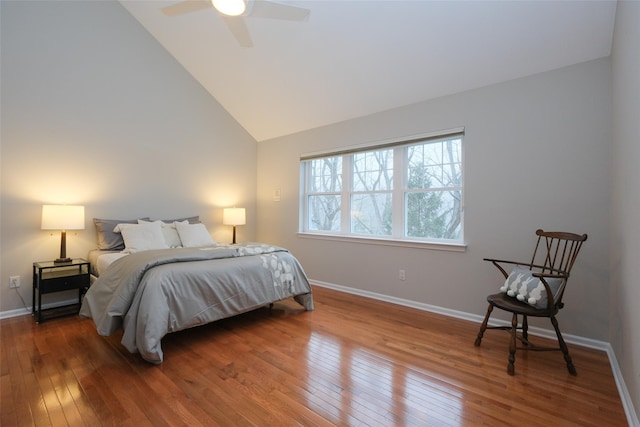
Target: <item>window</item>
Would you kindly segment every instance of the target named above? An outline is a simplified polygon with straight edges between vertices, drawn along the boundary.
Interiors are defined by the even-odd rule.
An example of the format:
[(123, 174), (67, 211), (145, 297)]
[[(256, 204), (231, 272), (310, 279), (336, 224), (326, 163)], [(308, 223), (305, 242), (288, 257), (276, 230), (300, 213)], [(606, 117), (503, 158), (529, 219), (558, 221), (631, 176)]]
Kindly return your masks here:
[(301, 232), (358, 237), (368, 237), (382, 239), (461, 243), (463, 239), (463, 181), (462, 152), (463, 130), (456, 130), (445, 134), (421, 136), (364, 147), (347, 148), (341, 151), (306, 155), (301, 158)]

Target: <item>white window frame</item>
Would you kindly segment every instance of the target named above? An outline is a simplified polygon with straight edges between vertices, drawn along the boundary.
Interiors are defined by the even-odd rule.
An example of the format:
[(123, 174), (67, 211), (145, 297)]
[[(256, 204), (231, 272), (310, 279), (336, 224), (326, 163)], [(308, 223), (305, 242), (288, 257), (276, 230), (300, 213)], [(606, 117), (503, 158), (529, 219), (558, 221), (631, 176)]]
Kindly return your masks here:
[[(360, 243), (459, 251), (465, 251), (464, 231), (464, 128), (457, 128), (444, 131), (434, 132), (338, 149), (304, 154), (300, 158), (300, 179), (299, 236), (304, 238), (345, 241)], [(460, 238), (455, 240), (412, 237), (406, 236), (405, 211), (405, 194), (416, 191), (421, 192), (426, 190), (414, 190), (406, 188), (408, 168), (406, 163), (407, 147), (424, 143), (441, 141), (456, 138), (462, 139), (461, 154), (461, 184), (459, 188), (446, 187), (446, 190), (459, 190), (462, 198), (460, 212), (461, 227)], [(392, 235), (355, 234), (351, 232), (351, 215), (350, 198), (355, 193), (352, 188), (352, 154), (373, 151), (393, 148), (393, 170)], [(340, 232), (308, 229), (308, 197), (311, 195), (335, 193), (309, 193), (308, 188), (310, 168), (305, 167), (308, 161), (322, 158), (342, 156), (342, 185), (340, 195), (341, 205)]]

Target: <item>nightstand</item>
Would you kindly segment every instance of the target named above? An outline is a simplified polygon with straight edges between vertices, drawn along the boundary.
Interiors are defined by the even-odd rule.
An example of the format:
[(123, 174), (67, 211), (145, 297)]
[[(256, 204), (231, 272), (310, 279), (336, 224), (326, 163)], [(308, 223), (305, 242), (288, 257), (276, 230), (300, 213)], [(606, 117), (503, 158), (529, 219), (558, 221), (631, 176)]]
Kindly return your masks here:
[[(77, 258), (65, 263), (55, 263), (51, 261), (37, 262), (33, 263), (33, 283), (32, 306), (32, 313), (38, 323), (50, 318), (73, 314), (77, 314), (79, 310), (83, 295), (90, 286), (89, 262), (85, 259)], [(69, 305), (42, 310), (42, 296), (47, 294), (64, 291), (78, 289), (78, 303)]]

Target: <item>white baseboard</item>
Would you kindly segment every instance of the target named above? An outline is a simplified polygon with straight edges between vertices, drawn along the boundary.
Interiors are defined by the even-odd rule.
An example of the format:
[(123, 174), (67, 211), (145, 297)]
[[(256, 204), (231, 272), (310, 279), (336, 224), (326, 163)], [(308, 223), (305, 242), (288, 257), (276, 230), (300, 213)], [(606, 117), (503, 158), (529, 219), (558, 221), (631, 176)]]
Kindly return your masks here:
[[(464, 312), (395, 297), (363, 290), (315, 280), (309, 280), (313, 285), (387, 302), (460, 319), (480, 323), (484, 320), (484, 316)], [(630, 427), (640, 427), (640, 423), (636, 414), (634, 406), (627, 388), (614, 352), (610, 343), (574, 335), (563, 333), (563, 337), (567, 343), (588, 348), (604, 351), (608, 356), (612, 371)], [(532, 335), (552, 339), (557, 339), (555, 331), (537, 327), (529, 327), (529, 333)], [(510, 326), (510, 322), (492, 319), (489, 323), (493, 326)]]
[[(32, 308), (30, 307), (23, 308), (11, 310), (0, 312), (0, 320), (24, 315), (28, 315), (32, 314)], [(77, 297), (71, 300), (60, 301), (53, 303), (49, 303), (41, 305), (43, 310), (79, 303)]]

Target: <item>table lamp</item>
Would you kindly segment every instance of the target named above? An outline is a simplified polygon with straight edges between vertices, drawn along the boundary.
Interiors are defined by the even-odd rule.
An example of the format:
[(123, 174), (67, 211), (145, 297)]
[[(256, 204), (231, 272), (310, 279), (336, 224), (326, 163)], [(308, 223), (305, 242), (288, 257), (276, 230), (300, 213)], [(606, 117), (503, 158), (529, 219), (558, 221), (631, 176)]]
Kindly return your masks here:
[(236, 244), (236, 226), (246, 224), (246, 213), (245, 208), (225, 208), (223, 211), (223, 225), (233, 225), (233, 237), (232, 244)]
[(42, 210), (42, 214), (41, 229), (46, 230), (61, 230), (61, 234), (60, 257), (53, 261), (56, 263), (62, 263), (71, 262), (71, 258), (66, 257), (66, 230), (80, 230), (85, 228), (84, 210), (84, 206), (72, 205), (43, 205)]

